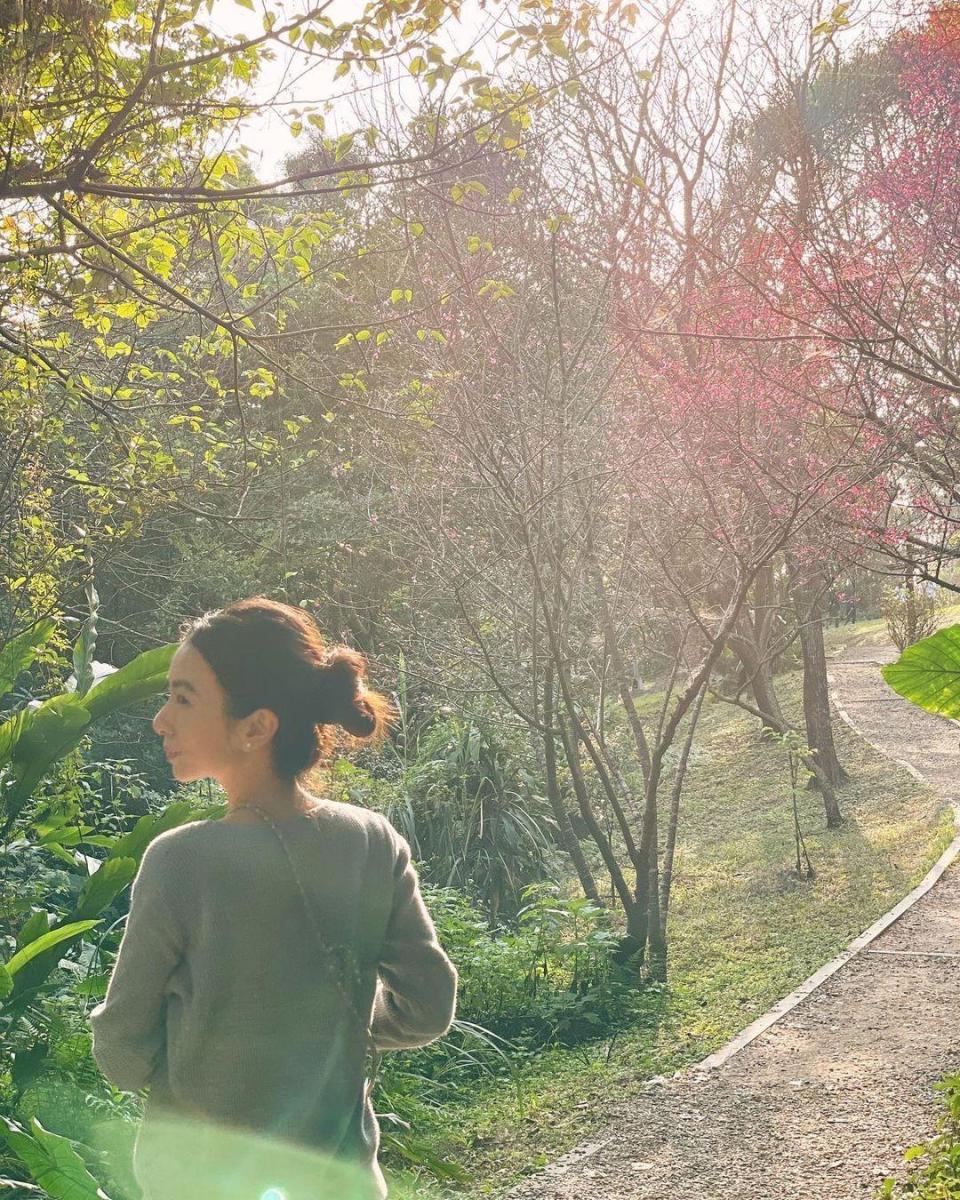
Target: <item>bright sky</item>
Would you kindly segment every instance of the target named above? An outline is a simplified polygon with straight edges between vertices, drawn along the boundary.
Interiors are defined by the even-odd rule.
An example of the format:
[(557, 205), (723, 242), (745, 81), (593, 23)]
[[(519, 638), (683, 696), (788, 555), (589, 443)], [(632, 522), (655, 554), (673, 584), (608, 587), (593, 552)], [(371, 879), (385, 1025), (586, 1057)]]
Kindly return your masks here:
[[(387, 80), (392, 80), (392, 93), (414, 107), (419, 84), (407, 71), (405, 65), (391, 59), (381, 76), (351, 74), (334, 83), (335, 64), (317, 63), (299, 54), (275, 47), (276, 60), (265, 64), (252, 98), (273, 105), (245, 124), (224, 148), (235, 149), (241, 142), (251, 149), (250, 163), (262, 181), (283, 177), (282, 160), (301, 144), (289, 131), (298, 105), (331, 105), (325, 112), (328, 132), (337, 135), (361, 122), (352, 116), (355, 104), (375, 102), (382, 97)], [(483, 0), (463, 0), (463, 16), (447, 18), (442, 40), (457, 53), (475, 49), (486, 70), (490, 70), (492, 55), (498, 48), (494, 37), (505, 24), (498, 3), (482, 9)], [(312, 5), (309, 0), (252, 0), (254, 11), (244, 6), (248, 0), (213, 0), (213, 10), (205, 22), (222, 34), (253, 37), (262, 34), (265, 7), (289, 19)], [(893, 14), (905, 0), (858, 0), (848, 6), (853, 25), (837, 39), (845, 48), (865, 32), (891, 26)], [(356, 15), (361, 0), (334, 0), (327, 12), (333, 20), (344, 20)], [(707, 11), (718, 0), (688, 0), (690, 9)], [(833, 0), (821, 0), (809, 9), (830, 12)]]
[[(296, 151), (301, 142), (290, 133), (291, 111), (307, 104), (321, 105), (333, 99), (331, 110), (326, 116), (329, 133), (342, 132), (352, 125), (351, 108), (357, 80), (372, 88), (370, 99), (384, 88), (384, 77), (351, 74), (335, 83), (332, 79), (336, 64), (315, 63), (294, 52), (285, 51), (275, 45), (276, 61), (264, 63), (254, 96), (262, 101), (273, 101), (273, 106), (243, 126), (242, 132), (231, 144), (231, 149), (240, 143), (250, 147), (250, 163), (261, 180), (281, 178), (283, 157)], [(274, 0), (266, 5), (260, 0), (253, 0), (255, 12), (233, 0), (214, 0), (213, 11), (204, 21), (218, 33), (242, 37), (259, 36), (263, 31), (263, 13), (265, 8), (285, 14), (288, 20), (310, 6), (301, 0)], [(449, 18), (446, 28), (446, 42), (461, 52), (472, 47), (478, 36), (495, 19), (488, 13), (482, 12), (476, 0), (465, 0), (461, 20)], [(333, 20), (344, 20), (359, 9), (357, 0), (335, 0), (328, 12)], [(403, 81), (400, 91), (412, 99), (419, 84), (401, 67)], [(389, 72), (396, 78), (398, 65), (391, 62)]]

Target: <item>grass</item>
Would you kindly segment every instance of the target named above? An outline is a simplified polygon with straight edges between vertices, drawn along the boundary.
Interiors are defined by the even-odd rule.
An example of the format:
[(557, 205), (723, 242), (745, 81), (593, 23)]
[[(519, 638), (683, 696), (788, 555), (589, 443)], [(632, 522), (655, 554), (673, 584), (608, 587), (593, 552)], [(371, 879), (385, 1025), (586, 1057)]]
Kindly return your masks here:
[[(473, 1088), (462, 1103), (428, 1119), (414, 1132), (436, 1153), (461, 1165), (473, 1181), (455, 1188), (409, 1172), (388, 1172), (393, 1195), (478, 1197), (498, 1193), (595, 1133), (654, 1075), (670, 1073), (716, 1050), (837, 953), (916, 885), (950, 841), (954, 831), (952, 809), (904, 770), (871, 749), (838, 720), (834, 723), (838, 753), (852, 780), (838, 792), (846, 823), (837, 831), (826, 830), (820, 793), (799, 788), (800, 820), (816, 876), (806, 881), (795, 877), (789, 776), (785, 751), (761, 738), (754, 717), (719, 701), (705, 706), (685, 787), (671, 901), (669, 985), (650, 1005), (654, 1020), (619, 1037), (571, 1050), (548, 1050), (520, 1072), (513, 1089), (500, 1078)], [(881, 620), (827, 630), (828, 653), (851, 641), (883, 639)], [(802, 673), (793, 671), (778, 677), (777, 688), (786, 715), (801, 724)], [(944, 613), (944, 624), (960, 618), (960, 605)]]

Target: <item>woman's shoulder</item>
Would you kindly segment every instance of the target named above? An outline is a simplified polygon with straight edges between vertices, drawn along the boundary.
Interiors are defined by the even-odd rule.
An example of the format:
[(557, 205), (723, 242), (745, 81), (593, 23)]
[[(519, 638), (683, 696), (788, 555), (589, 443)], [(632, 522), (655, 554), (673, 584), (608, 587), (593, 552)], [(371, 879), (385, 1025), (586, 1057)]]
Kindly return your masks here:
[(216, 823), (208, 820), (197, 819), (163, 830), (154, 836), (148, 844), (145, 853), (156, 859), (161, 858), (168, 861), (172, 858), (178, 858), (185, 853), (193, 853), (208, 837), (208, 827)]
[(365, 808), (350, 802), (313, 797), (316, 805), (310, 816), (318, 823), (323, 822), (338, 824), (346, 828), (352, 827), (363, 831), (368, 838), (375, 837), (379, 840), (393, 843), (399, 835), (385, 815), (376, 810)]
[(373, 869), (380, 871), (394, 871), (405, 844), (401, 836), (386, 816), (381, 812), (344, 801), (332, 801), (321, 797), (314, 820), (317, 827), (341, 846), (344, 854), (350, 856), (361, 855)]
[[(393, 858), (400, 852), (401, 836), (383, 813), (348, 802), (311, 796), (312, 807), (297, 818), (281, 823), (285, 835), (296, 837), (315, 827), (329, 835), (342, 837), (354, 850), (358, 841), (365, 842), (370, 849), (376, 847)], [(150, 843), (152, 853), (164, 856), (186, 854), (203, 856), (205, 852), (215, 854), (223, 847), (235, 845), (237, 838), (256, 838), (258, 830), (264, 834), (272, 832), (270, 826), (262, 821), (239, 823), (213, 818), (190, 821), (159, 833)]]

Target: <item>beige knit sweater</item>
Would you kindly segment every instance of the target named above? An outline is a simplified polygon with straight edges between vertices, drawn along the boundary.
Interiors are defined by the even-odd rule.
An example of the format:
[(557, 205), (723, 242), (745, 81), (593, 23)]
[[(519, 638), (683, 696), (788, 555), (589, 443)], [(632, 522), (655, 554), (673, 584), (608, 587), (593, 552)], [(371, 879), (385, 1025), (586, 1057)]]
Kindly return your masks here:
[[(278, 1200), (319, 1200), (326, 1195), (386, 1196), (387, 1188), (377, 1162), (380, 1132), (370, 1101), (364, 1099), (364, 1044), (320, 955), (314, 930), (276, 834), (269, 825), (203, 820), (157, 835), (144, 855), (132, 888), (129, 916), (105, 999), (91, 1013), (94, 1057), (104, 1075), (123, 1091), (149, 1090), (132, 1166), (147, 1200), (186, 1200), (192, 1196)], [(314, 811), (278, 822), (326, 940), (354, 946), (361, 966), (360, 1013), (371, 1013), (376, 1048), (387, 1050), (426, 1045), (448, 1031), (456, 1008), (457, 972), (443, 950), (421, 895), (408, 844), (380, 814), (354, 806), (320, 799)], [(348, 1184), (324, 1172), (350, 1171)]]

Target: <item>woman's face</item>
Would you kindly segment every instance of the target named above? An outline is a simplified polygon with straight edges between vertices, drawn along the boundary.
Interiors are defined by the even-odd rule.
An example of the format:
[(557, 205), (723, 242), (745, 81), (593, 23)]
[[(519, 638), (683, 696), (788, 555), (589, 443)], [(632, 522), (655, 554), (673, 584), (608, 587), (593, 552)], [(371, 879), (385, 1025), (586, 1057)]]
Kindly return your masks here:
[(168, 698), (153, 720), (153, 729), (162, 738), (174, 777), (181, 783), (204, 778), (220, 780), (235, 767), (243, 735), (236, 722), (227, 717), (225, 710), (226, 695), (214, 672), (202, 655), (187, 642), (181, 644), (173, 656), (168, 674)]

